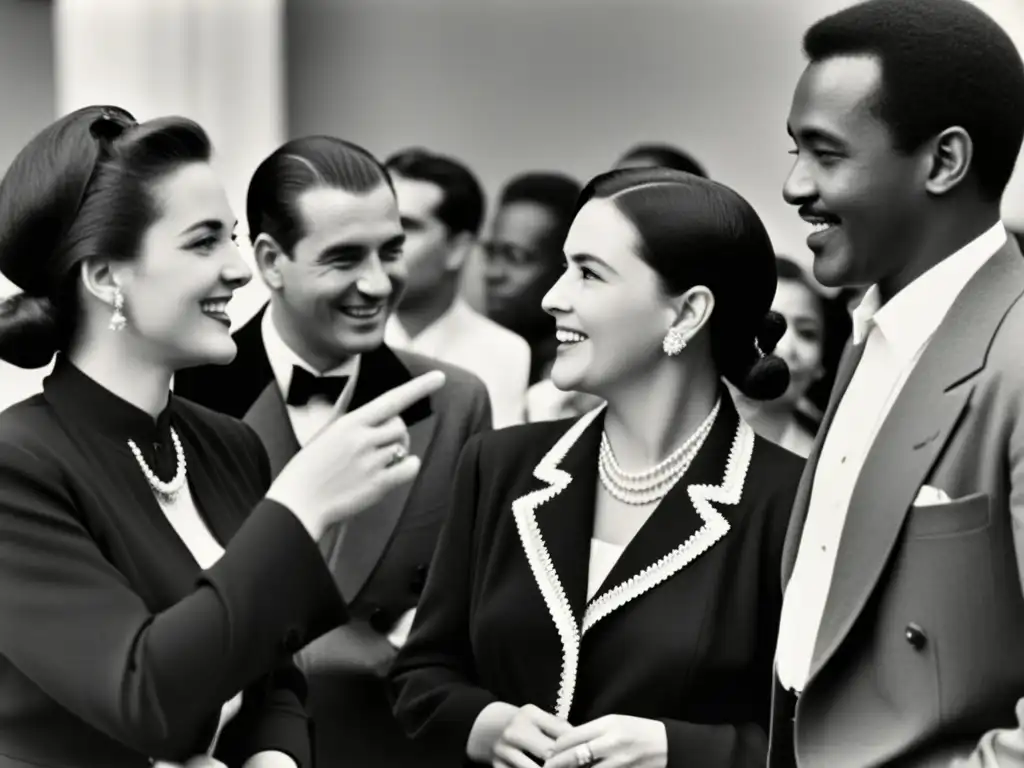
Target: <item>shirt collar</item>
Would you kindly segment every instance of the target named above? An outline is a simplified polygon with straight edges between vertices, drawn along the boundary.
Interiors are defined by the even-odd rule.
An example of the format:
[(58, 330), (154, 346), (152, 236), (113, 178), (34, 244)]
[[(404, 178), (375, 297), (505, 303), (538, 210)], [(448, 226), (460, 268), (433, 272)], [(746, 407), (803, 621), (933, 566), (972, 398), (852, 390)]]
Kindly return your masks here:
[(282, 338), (272, 318), (274, 306), (270, 305), (264, 313), (261, 325), (262, 337), (268, 360), (283, 397), (286, 397), (290, 386), (294, 365), (303, 368), (315, 376), (349, 376), (350, 380), (345, 392), (350, 392), (354, 381), (358, 376), (361, 355), (354, 355), (337, 367), (323, 372), (319, 371), (295, 352)]
[(1004, 224), (997, 222), (994, 226), (924, 273), (896, 294), (883, 307), (877, 284), (870, 288), (852, 314), (853, 344), (860, 344), (865, 340), (872, 326), (876, 326), (901, 360), (908, 361), (913, 359), (937, 329), (960, 293), (975, 274), (1008, 241)]

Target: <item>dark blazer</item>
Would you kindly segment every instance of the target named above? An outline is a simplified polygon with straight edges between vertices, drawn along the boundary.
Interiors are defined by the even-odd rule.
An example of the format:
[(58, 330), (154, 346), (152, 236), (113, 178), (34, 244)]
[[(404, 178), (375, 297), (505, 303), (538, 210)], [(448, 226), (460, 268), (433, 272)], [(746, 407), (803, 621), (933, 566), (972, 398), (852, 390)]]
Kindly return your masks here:
[(464, 762), (468, 736), (480, 711), (494, 701), (536, 705), (579, 725), (609, 713), (659, 719), (668, 729), (669, 767), (761, 766), (765, 762), (774, 645), (781, 606), (779, 571), (783, 538), (803, 460), (752, 434), (725, 393), (721, 411), (703, 447), (683, 479), (667, 495), (625, 550), (592, 601), (585, 601), (603, 411), (594, 411), (577, 421), (543, 422), (504, 429), (471, 441), (464, 452), (456, 478), (451, 512), (441, 537), (409, 642), (400, 653), (391, 676), (396, 715), (413, 738), (454, 766)]
[[(447, 376), (445, 387), (401, 414), (409, 429), (410, 450), (423, 461), (416, 481), (397, 490), (349, 523), (343, 532), (333, 528), (321, 542), (321, 549), (350, 610), (351, 621), (302, 651), (300, 662), (309, 677), (309, 703), (316, 722), (317, 765), (328, 768), (338, 765), (409, 766), (438, 766), (431, 755), (415, 748), (405, 737), (392, 716), (383, 679), (397, 651), (386, 638), (400, 616), (417, 605), (447, 506), (451, 482), (460, 452), (470, 437), (491, 427), (489, 397), (480, 379), (463, 370), (431, 359), (382, 346), (362, 356), (350, 411), (429, 370), (443, 370)], [(299, 448), (263, 345), (260, 313), (235, 335), (240, 352), (231, 366), (197, 371), (183, 381), (190, 395), (204, 397), (210, 392), (210, 404), (221, 405), (235, 386), (247, 398), (260, 389), (242, 415), (264, 442), (274, 473), (278, 472)], [(241, 411), (242, 405), (231, 404), (230, 410)]]
[[(65, 360), (59, 360), (40, 393), (0, 414), (0, 768), (35, 766), (141, 768), (152, 758), (179, 761), (205, 750), (215, 732), (222, 704), (244, 688), (243, 708), (221, 735), (216, 756), (233, 768), (257, 751), (276, 749), (290, 753), (302, 766), (310, 766), (310, 737), (304, 707), (305, 683), (290, 657), (299, 647), (344, 619), (344, 607), (314, 542), (289, 511), (262, 498), (270, 479), (266, 455), (251, 428), (175, 397), (157, 422), (94, 382)], [(203, 573), (163, 514), (126, 442), (135, 439), (151, 467), (174, 465), (169, 429), (174, 426), (187, 456), (189, 485), (199, 512), (226, 551), (214, 566)]]
[[(1012, 239), (969, 281), (932, 338), (885, 419), (862, 468), (852, 496), (807, 685), (797, 704), (795, 722), (781, 717), (782, 689), (776, 690), (780, 711), (773, 728), (773, 765), (784, 768), (795, 730), (795, 749), (800, 767), (942, 766), (971, 753), (987, 730), (1013, 728), (1019, 741), (1024, 733), (1014, 716), (1015, 703), (1024, 697), (1024, 596), (1024, 362), (1024, 260)], [(796, 558), (821, 445), (864, 348), (850, 347), (841, 366), (836, 388), (798, 492), (783, 564), (783, 582), (788, 583)], [(943, 490), (952, 501), (932, 506), (912, 506), (923, 484)], [(1012, 759), (992, 733), (984, 740), (1003, 766), (1024, 766), (1020, 751)]]

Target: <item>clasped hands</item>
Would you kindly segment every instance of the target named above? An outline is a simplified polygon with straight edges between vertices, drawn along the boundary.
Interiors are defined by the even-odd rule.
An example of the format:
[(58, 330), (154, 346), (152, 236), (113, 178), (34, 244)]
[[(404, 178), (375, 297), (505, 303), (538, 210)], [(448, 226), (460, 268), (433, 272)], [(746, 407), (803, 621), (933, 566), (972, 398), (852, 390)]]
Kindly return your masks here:
[(664, 725), (660, 721), (619, 715), (609, 715), (575, 727), (566, 721), (533, 705), (521, 707), (508, 723), (494, 747), (492, 765), (496, 768), (534, 768), (540, 764), (545, 768), (581, 768), (585, 766), (600, 766), (604, 768), (664, 768), (667, 764), (667, 736)]

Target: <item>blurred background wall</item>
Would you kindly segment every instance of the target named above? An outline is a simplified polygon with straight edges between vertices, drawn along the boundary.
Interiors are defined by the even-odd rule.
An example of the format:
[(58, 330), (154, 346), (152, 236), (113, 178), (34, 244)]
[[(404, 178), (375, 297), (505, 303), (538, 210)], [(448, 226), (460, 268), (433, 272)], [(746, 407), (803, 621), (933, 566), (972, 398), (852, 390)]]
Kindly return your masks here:
[[(242, 218), (245, 186), (258, 161), (288, 136), (325, 132), (351, 139), (381, 156), (413, 144), (455, 154), (475, 169), (492, 197), (507, 177), (530, 168), (559, 169), (584, 180), (609, 166), (626, 147), (640, 140), (668, 140), (695, 154), (714, 177), (740, 190), (760, 212), (778, 249), (807, 262), (806, 227), (781, 200), (781, 187), (790, 165), (785, 123), (793, 88), (802, 68), (800, 36), (812, 21), (851, 3), (841, 0), (0, 0), (0, 93), (5, 109), (0, 125), (0, 168), (4, 167), (28, 138), (54, 116), (91, 102), (119, 103), (143, 118), (177, 112), (197, 119), (211, 133), (233, 205)], [(1002, 23), (1024, 51), (1024, 0), (973, 0)], [(35, 385), (38, 375), (0, 367), (0, 408)], [(1004, 203), (1007, 222), (1024, 228), (1024, 163), (1019, 163)], [(256, 280), (233, 303), (235, 321), (245, 321), (266, 295)], [(0, 278), (0, 296), (13, 289)]]

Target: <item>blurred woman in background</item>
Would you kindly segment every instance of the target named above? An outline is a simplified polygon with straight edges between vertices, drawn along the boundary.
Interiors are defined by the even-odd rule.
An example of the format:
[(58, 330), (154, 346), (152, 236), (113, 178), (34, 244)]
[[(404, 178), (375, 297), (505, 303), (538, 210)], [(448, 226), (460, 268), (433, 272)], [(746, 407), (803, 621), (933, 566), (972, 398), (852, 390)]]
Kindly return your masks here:
[(733, 393), (738, 410), (759, 435), (804, 458), (808, 456), (814, 441), (819, 419), (815, 408), (805, 400), (809, 389), (825, 375), (824, 356), (826, 333), (825, 300), (799, 266), (789, 258), (779, 256), (776, 260), (778, 282), (772, 308), (786, 319), (787, 329), (776, 348), (776, 353), (785, 361), (790, 372), (789, 386), (782, 396), (769, 401), (757, 401), (746, 397), (736, 389)]

